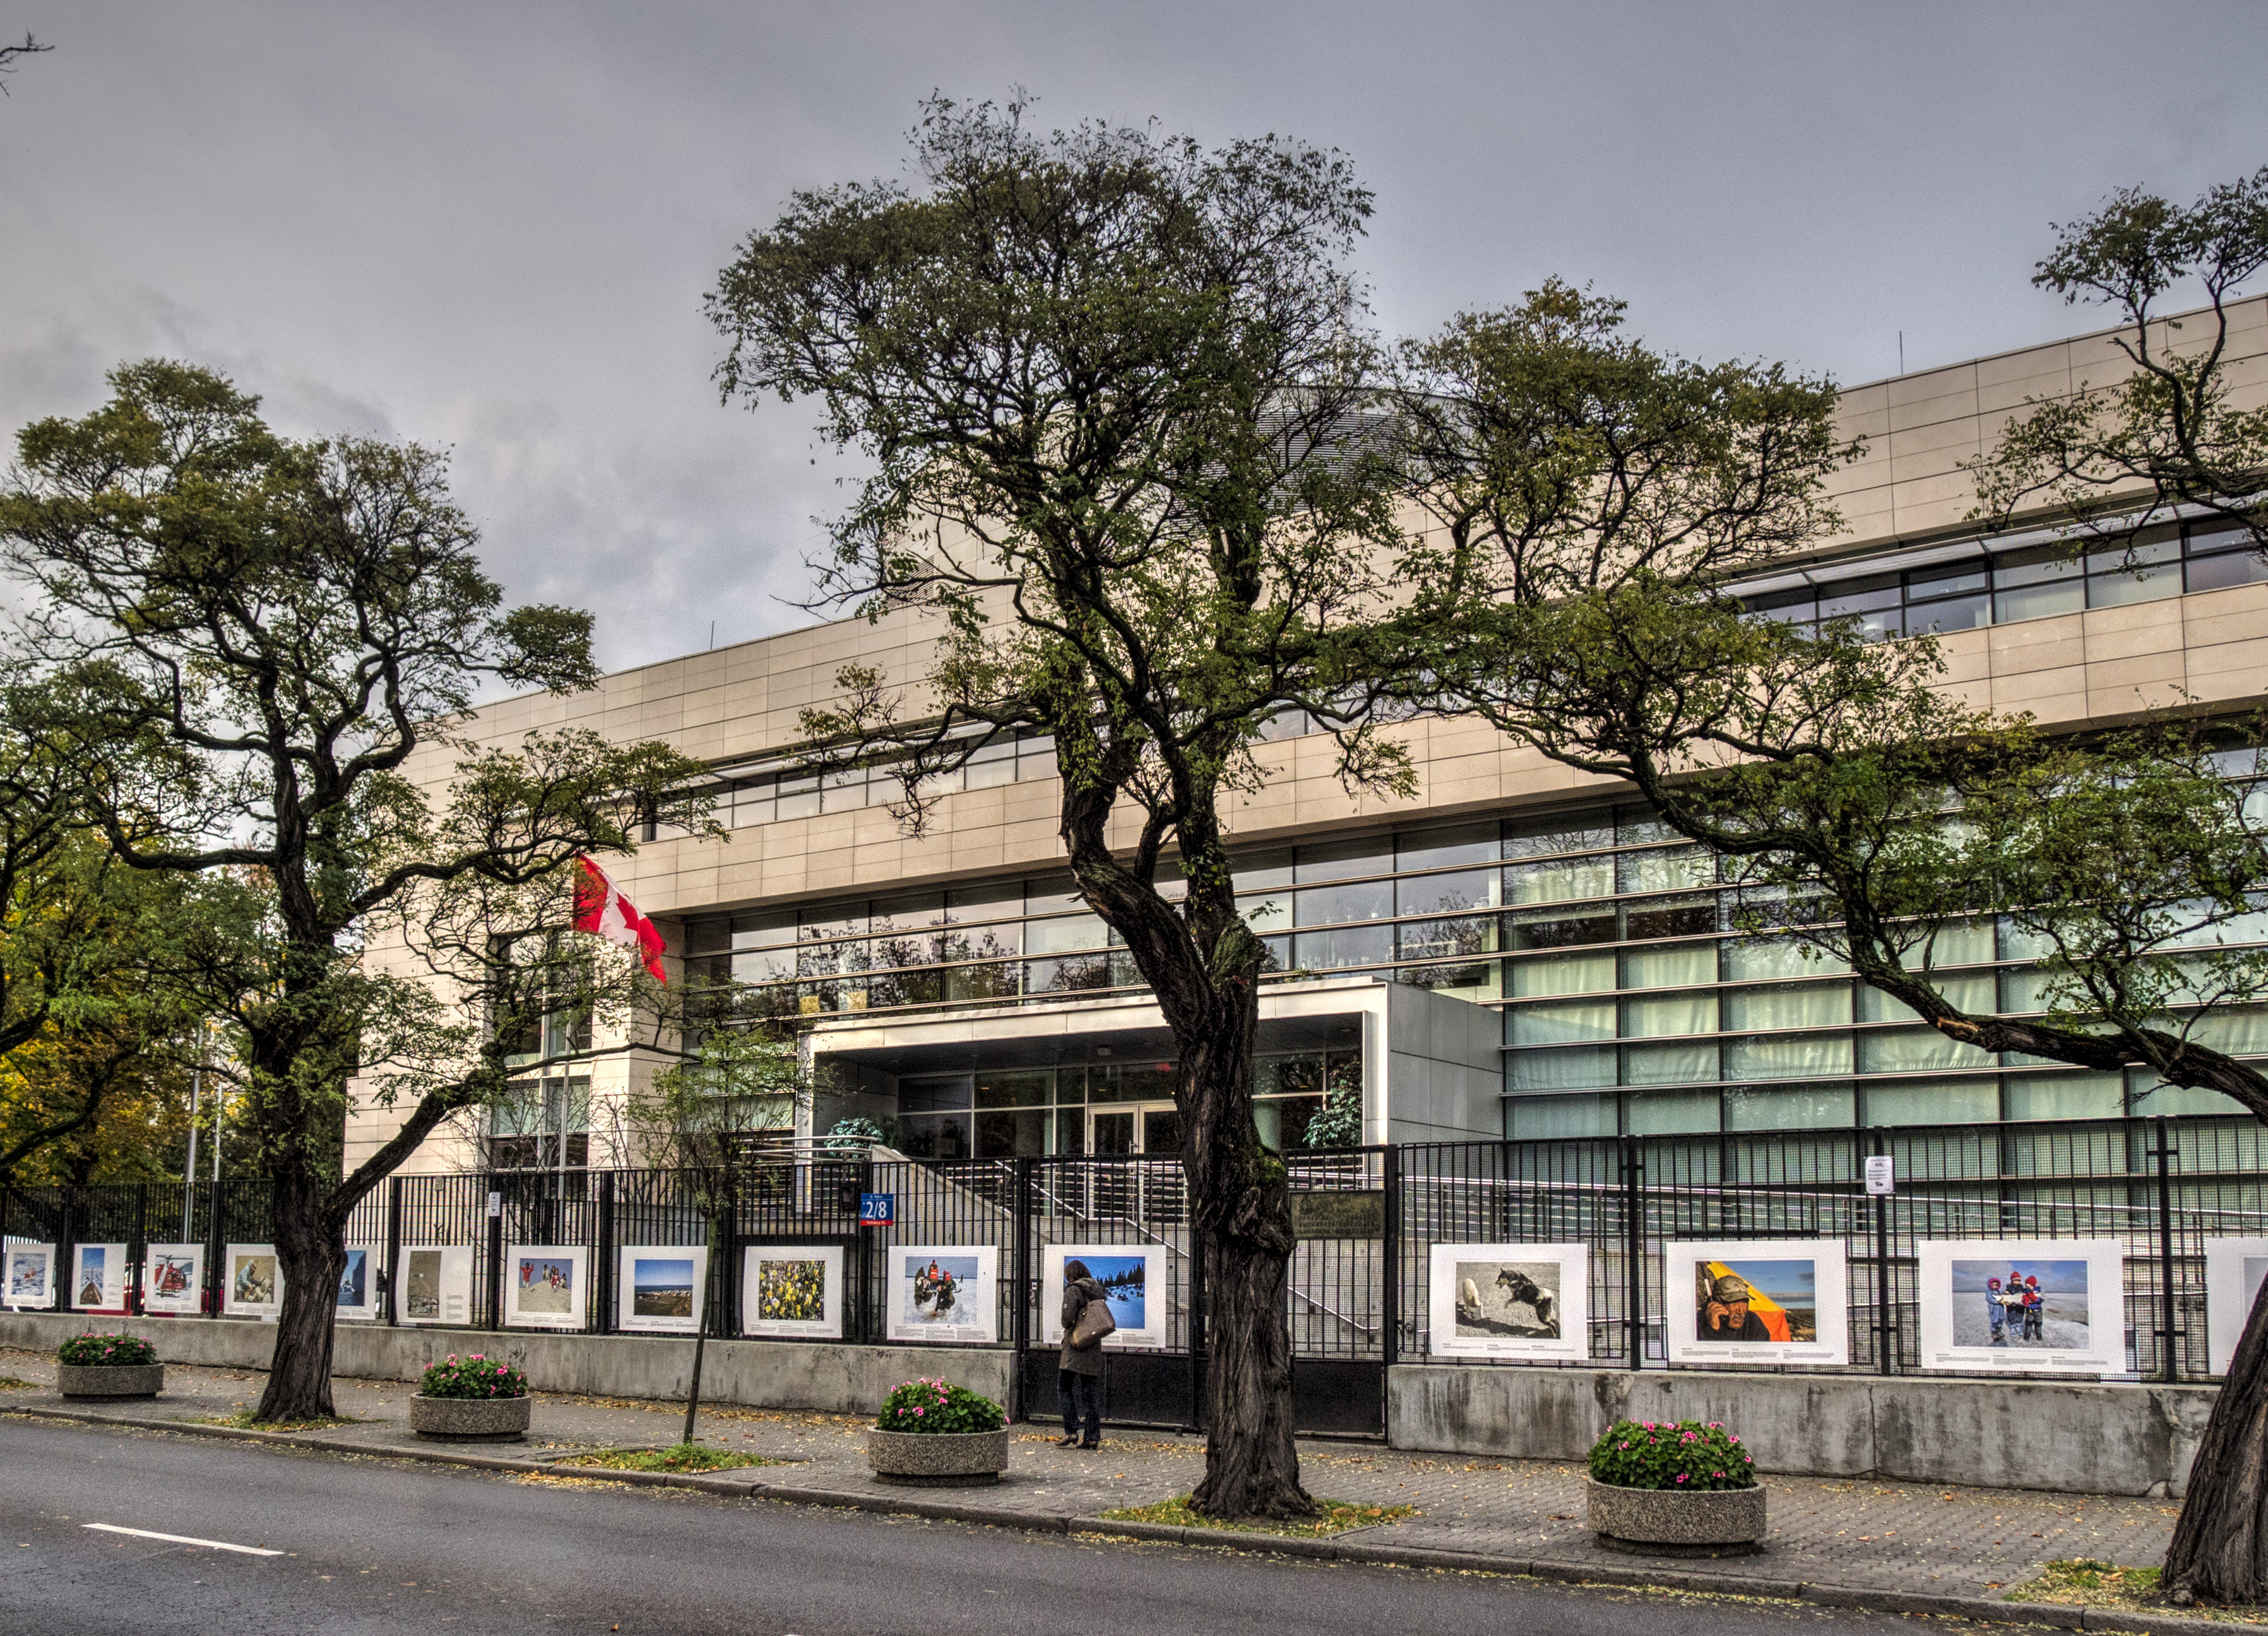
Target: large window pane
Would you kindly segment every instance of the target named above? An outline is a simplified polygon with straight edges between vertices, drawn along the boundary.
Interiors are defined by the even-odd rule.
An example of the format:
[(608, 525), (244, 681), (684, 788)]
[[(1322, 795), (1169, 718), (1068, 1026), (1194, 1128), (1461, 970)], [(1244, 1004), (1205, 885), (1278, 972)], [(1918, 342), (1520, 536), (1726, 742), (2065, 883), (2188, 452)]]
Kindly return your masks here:
[(1494, 907), (1499, 900), (1500, 871), (1491, 868), (1403, 879), (1395, 883), (1396, 912), (1405, 916), (1454, 913), (1474, 909)]
[(2089, 560), (2090, 574), (2088, 587), (2088, 606), (2094, 608), (2128, 605), (2176, 596), (2183, 591), (2182, 568), (2178, 561), (2133, 564), (2133, 571), (2128, 572), (2119, 553), (2099, 553)]
[(1294, 879), (1300, 884), (1393, 873), (1392, 844), (1388, 837), (1376, 836), (1358, 840), (1298, 847)]
[(1673, 842), (1681, 839), (1669, 826), (1654, 814), (1651, 808), (1641, 807), (1624, 807), (1616, 809), (1615, 817), (1616, 844), (1627, 847)]
[(1819, 976), (1849, 970), (1848, 962), (1792, 938), (1736, 939), (1724, 945), (1723, 961), (1725, 976), (1727, 981), (1749, 981), (1782, 977)]
[(1629, 1045), (1623, 1048), (1623, 1082), (1634, 1086), (1712, 1082), (1719, 1078), (1717, 1043), (1713, 1040), (1687, 1043)]
[(1989, 963), (1996, 958), (1994, 922), (1989, 919), (1951, 923), (1937, 928), (1925, 948), (1908, 955), (1909, 964), (1918, 960), (1933, 969)]
[(1856, 1093), (1851, 1085), (1812, 1086), (1768, 1089), (1728, 1089), (1723, 1095), (1726, 1129), (1736, 1131), (1764, 1131), (1848, 1126), (1855, 1123)]
[(1101, 948), (1108, 943), (1107, 929), (1099, 916), (1079, 915), (1034, 920), (1027, 924), (1025, 935), (1026, 953), (1036, 954)]
[(1331, 931), (1301, 932), (1294, 938), (1294, 966), (1309, 970), (1388, 963), (1393, 958), (1393, 928), (1389, 925), (1346, 927)]
[(2245, 549), (2215, 556), (2194, 557), (2186, 564), (2186, 589), (2193, 593), (2268, 580), (2268, 564), (2256, 550)]
[(2213, 1049), (2230, 1055), (2255, 1055), (2268, 1052), (2268, 1008), (2229, 1006), (2215, 1009), (2198, 1020), (2191, 1030), (2191, 1036)]
[(1692, 897), (1648, 899), (1630, 904), (1624, 910), (1625, 936), (1633, 940), (1690, 936), (1716, 931), (1718, 919), (1717, 904), (1713, 895)]
[(1610, 1045), (1574, 1047), (1512, 1053), (1507, 1059), (1510, 1087), (1516, 1091), (1543, 1091), (1614, 1086), (1616, 1082), (1616, 1048)]
[(2065, 1073), (2007, 1077), (2004, 1096), (2005, 1117), (2011, 1120), (2112, 1118), (2124, 1114), (2124, 1077), (2119, 1073)]
[(1656, 1092), (1631, 1096), (1626, 1101), (1625, 1114), (1629, 1133), (1638, 1135), (1673, 1134), (1714, 1131), (1719, 1128), (1719, 1106), (1717, 1093), (1712, 1092), (1661, 1093)]
[[(2058, 582), (2036, 583), (1996, 590), (1996, 623), (2008, 623), (2078, 612), (2085, 608), (2085, 585), (2077, 573), (2077, 563), (2061, 564), (2061, 571), (2069, 577)], [(2005, 587), (2007, 576), (2004, 570), (2002, 579)]]
[(1611, 905), (1602, 905), (1594, 909), (1570, 909), (1557, 911), (1535, 910), (1506, 917), (1509, 946), (1514, 949), (1556, 947), (1594, 943), (1611, 943), (1616, 938), (1616, 914)]
[(1238, 911), (1255, 932), (1263, 934), (1289, 927), (1292, 923), (1292, 895), (1287, 891), (1280, 891), (1270, 895), (1240, 897), (1235, 900)]
[(1504, 827), (1503, 855), (1507, 860), (1604, 849), (1613, 844), (1613, 833), (1607, 814), (1595, 813), (1576, 815), (1560, 814), (1549, 817), (1508, 821)]
[(1986, 626), (1991, 623), (1990, 597), (1980, 593), (1913, 605), (1905, 609), (1906, 634), (1947, 633)]
[(1858, 1066), (1860, 1072), (1901, 1072), (1969, 1068), (1992, 1065), (1989, 1055), (1925, 1026), (1861, 1034), (1858, 1040)]
[(1917, 1125), (1991, 1124), (1999, 1118), (1997, 1081), (1989, 1076), (1977, 1079), (1930, 1080), (1871, 1084), (1862, 1088), (1865, 1122), (1871, 1125)]
[(1700, 846), (1680, 849), (1621, 854), (1617, 860), (1618, 888), (1623, 892), (1643, 893), (1684, 890), (1714, 884), (1716, 873), (1714, 857)]
[(1560, 903), (1609, 897), (1615, 887), (1611, 859), (1593, 858), (1514, 865), (1505, 869), (1504, 902), (1514, 905)]
[(1847, 1034), (1759, 1035), (1725, 1042), (1725, 1074), (1727, 1079), (1756, 1080), (1831, 1077), (1852, 1072), (1852, 1040)]
[(1501, 854), (1498, 823), (1494, 820), (1397, 835), (1395, 842), (1397, 869), (1403, 872), (1494, 863)]
[(1398, 929), (1399, 955), (1405, 960), (1471, 956), (1493, 952), (1497, 946), (1497, 921), (1493, 916), (1466, 916), (1451, 918), (1403, 923)]
[[(1989, 971), (1937, 976), (1933, 984), (1948, 1003), (1970, 1014), (1989, 1014), (1996, 1010), (1994, 977)], [(1862, 982), (1857, 987), (1858, 1020), (1864, 1022), (1920, 1022), (1919, 1015), (1891, 995)]]
[(1710, 942), (1625, 950), (1621, 956), (1623, 988), (1629, 989), (1687, 987), (1713, 984), (1717, 976), (1716, 946)]
[(1516, 997), (1536, 997), (1612, 991), (1615, 986), (1615, 959), (1609, 952), (1535, 956), (1509, 963), (1510, 992)]
[(1300, 927), (1390, 918), (1393, 913), (1393, 882), (1382, 881), (1359, 884), (1304, 889), (1294, 893), (1294, 924)]
[(1506, 1136), (1513, 1140), (1568, 1139), (1617, 1135), (1618, 1098), (1613, 1096), (1580, 1095), (1511, 1098), (1506, 1102)]
[(1852, 996), (1848, 983), (1830, 982), (1727, 991), (1725, 995), (1725, 1027), (1728, 1031), (1743, 1032), (1820, 1027), (1847, 1023), (1852, 1020)]
[(1712, 991), (1676, 992), (1625, 998), (1623, 1002), (1623, 1034), (1629, 1038), (1650, 1038), (1714, 1033), (1717, 1028), (1717, 996)]
[(1240, 892), (1272, 892), (1292, 885), (1292, 855), (1288, 848), (1238, 857), (1232, 863), (1233, 883)]
[(1507, 1013), (1507, 1043), (1513, 1045), (1553, 1044), (1614, 1039), (1616, 1032), (1616, 1007), (1613, 1000), (1513, 1006)]

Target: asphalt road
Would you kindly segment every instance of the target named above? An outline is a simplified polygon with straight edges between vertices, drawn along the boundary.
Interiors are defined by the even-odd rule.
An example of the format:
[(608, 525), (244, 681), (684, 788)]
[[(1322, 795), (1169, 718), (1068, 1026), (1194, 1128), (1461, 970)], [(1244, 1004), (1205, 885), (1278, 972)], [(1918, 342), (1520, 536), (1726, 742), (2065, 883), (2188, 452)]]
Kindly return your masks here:
[[(221, 1633), (616, 1632), (647, 1636), (730, 1632), (734, 1636), (959, 1636), (1237, 1633), (1611, 1636), (1673, 1628), (1719, 1636), (1889, 1625), (1890, 1618), (1774, 1604), (1530, 1585), (1506, 1579), (1296, 1561), (1211, 1551), (1117, 1544), (642, 1488), (539, 1485), (463, 1470), (254, 1448), (228, 1441), (7, 1419), (0, 1420), (0, 1620), (11, 1636)], [(258, 1555), (145, 1537), (151, 1532), (276, 1552)]]

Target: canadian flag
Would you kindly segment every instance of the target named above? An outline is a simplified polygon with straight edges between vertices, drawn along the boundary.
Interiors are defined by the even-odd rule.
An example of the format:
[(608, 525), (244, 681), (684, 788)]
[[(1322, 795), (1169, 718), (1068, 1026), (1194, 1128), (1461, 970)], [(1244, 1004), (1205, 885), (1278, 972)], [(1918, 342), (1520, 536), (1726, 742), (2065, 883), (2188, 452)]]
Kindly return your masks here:
[(640, 952), (645, 968), (658, 982), (667, 982), (661, 960), (665, 948), (664, 940), (649, 918), (642, 915), (601, 867), (587, 857), (579, 857), (575, 887), (573, 930), (593, 934)]

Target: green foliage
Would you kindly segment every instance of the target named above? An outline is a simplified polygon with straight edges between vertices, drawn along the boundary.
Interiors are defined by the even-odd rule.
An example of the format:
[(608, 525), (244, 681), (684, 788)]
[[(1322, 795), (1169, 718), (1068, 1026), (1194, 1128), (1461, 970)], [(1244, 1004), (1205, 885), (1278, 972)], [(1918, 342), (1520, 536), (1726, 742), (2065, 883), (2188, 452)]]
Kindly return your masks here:
[(900, 1384), (887, 1397), (876, 1421), (876, 1430), (930, 1433), (984, 1433), (1000, 1429), (1006, 1423), (1001, 1407), (983, 1396), (941, 1380), (921, 1379)]
[(160, 1361), (154, 1343), (142, 1337), (122, 1333), (88, 1333), (65, 1339), (57, 1349), (58, 1362), (75, 1367), (126, 1367), (154, 1364)]
[(1358, 1146), (1361, 1140), (1362, 1090), (1359, 1081), (1334, 1083), (1322, 1107), (1308, 1123), (1305, 1134), (1305, 1145), (1313, 1148), (1342, 1148)]
[(869, 1144), (893, 1145), (893, 1133), (878, 1122), (860, 1116), (841, 1118), (832, 1126), (828, 1135), (828, 1146), (847, 1151), (862, 1151)]
[[(2073, 542), (2124, 549), (2146, 529), (2198, 511), (2239, 524), (2268, 546), (2268, 517), (2257, 497), (2257, 474), (2268, 465), (2268, 409), (2239, 407), (2237, 385), (2230, 377), (2229, 301), (2268, 262), (2268, 166), (2251, 175), (2213, 187), (2186, 208), (2134, 187), (2119, 189), (2094, 214), (2057, 227), (2057, 244), (2032, 281), (2072, 302), (2108, 306), (2120, 321), (2113, 342), (2128, 365), (2112, 382), (2084, 381), (2073, 394), (2026, 400), (2025, 412), (2009, 420), (1995, 446), (1967, 467), (1978, 485), (1979, 514), (1998, 528), (2018, 516), (2046, 512)], [(2174, 321), (2159, 316), (2157, 302), (2184, 285), (2200, 288), (2208, 306), (2203, 313)]]
[[(451, 1113), (505, 1094), (507, 1042), (571, 969), (586, 1002), (630, 1008), (642, 991), (635, 964), (613, 950), (585, 961), (528, 962), (518, 952), (566, 922), (575, 857), (629, 851), (649, 822), (716, 835), (702, 766), (661, 744), (615, 746), (593, 732), (534, 733), (512, 748), (460, 739), (463, 716), (488, 679), (571, 690), (595, 680), (585, 616), (555, 608), (509, 610), (475, 556), (476, 531), (449, 496), (445, 457), (409, 443), (282, 438), (260, 418), (257, 401), (214, 372), (156, 359), (114, 370), (111, 402), (81, 418), (38, 420), (20, 432), (15, 482), (0, 497), (6, 564), (33, 588), (23, 625), (38, 688), (22, 719), (82, 779), (81, 814), (127, 866), (186, 878), (232, 908), (221, 930), (188, 939), (171, 976), (203, 1013), (227, 1015), (237, 1124), (258, 1168), (277, 1182), (288, 1308), (262, 1412), (273, 1417), (328, 1409), (327, 1357), (303, 1360), (292, 1312), (328, 1293), (289, 1259), (340, 1234), (351, 1208)], [(348, 1174), (340, 1174), (350, 1082), (368, 1102), (409, 1102), (394, 1135)], [(403, 772), (417, 756), (455, 758), (455, 778), (438, 802)], [(369, 961), (365, 950), (391, 941), (409, 961)]]
[(1588, 1470), (1593, 1480), (1616, 1486), (1646, 1489), (1712, 1491), (1752, 1488), (1757, 1485), (1751, 1457), (1739, 1440), (1719, 1422), (1638, 1422), (1621, 1419), (1609, 1427), (1588, 1455)]
[(430, 1365), (422, 1376), (418, 1391), (429, 1397), (456, 1399), (519, 1397), (529, 1395), (526, 1374), (515, 1367), (476, 1353), (460, 1358), (453, 1352), (443, 1360)]

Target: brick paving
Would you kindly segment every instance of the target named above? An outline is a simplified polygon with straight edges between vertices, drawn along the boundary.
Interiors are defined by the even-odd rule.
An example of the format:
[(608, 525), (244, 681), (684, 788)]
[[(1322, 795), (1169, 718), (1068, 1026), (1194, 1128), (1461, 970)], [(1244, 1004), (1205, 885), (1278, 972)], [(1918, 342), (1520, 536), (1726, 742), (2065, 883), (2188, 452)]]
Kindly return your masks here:
[[(1769, 1476), (1771, 1530), (1765, 1552), (1749, 1559), (1675, 1562), (1675, 1568), (1908, 1595), (1990, 1596), (2018, 1585), (2052, 1558), (2090, 1557), (2132, 1566), (2161, 1562), (2178, 1507), (2168, 1500)], [(1377, 1546), (1472, 1552), (1627, 1573), (1646, 1560), (1600, 1550), (1584, 1522), (1583, 1472), (1566, 1463), (1402, 1453), (1374, 1445), (1314, 1441), (1301, 1447), (1309, 1492), (1343, 1500), (1417, 1506), (1418, 1516), (1337, 1537)], [(1087, 1516), (1185, 1493), (1202, 1470), (1199, 1439), (1139, 1431), (1113, 1436), (1095, 1453), (1059, 1449), (1038, 1425), (1016, 1427), (1010, 1473), (998, 1488), (923, 1495), (1037, 1517)], [(750, 1478), (828, 1493), (905, 1494), (874, 1484), (863, 1460), (863, 1418), (719, 1405), (702, 1410), (703, 1441), (795, 1463), (749, 1470)], [(682, 1404), (540, 1394), (528, 1443), (483, 1452), (541, 1461), (593, 1448), (666, 1445), (681, 1429)], [(192, 1420), (239, 1413), (254, 1406), (265, 1377), (254, 1371), (168, 1366), (166, 1396), (105, 1411), (128, 1419)], [(377, 1454), (416, 1446), (406, 1429), (409, 1383), (341, 1378), (334, 1383), (337, 1411), (365, 1423), (326, 1430), (321, 1436)], [(0, 1392), (0, 1409), (59, 1407), (51, 1355), (0, 1349), (0, 1373), (32, 1385)]]

